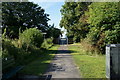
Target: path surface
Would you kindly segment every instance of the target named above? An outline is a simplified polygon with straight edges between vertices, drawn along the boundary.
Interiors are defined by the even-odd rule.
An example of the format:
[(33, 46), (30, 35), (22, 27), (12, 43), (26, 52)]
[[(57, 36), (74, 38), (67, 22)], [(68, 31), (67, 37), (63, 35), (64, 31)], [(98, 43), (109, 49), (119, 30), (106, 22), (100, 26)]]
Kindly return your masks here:
[(53, 79), (54, 78), (80, 78), (79, 71), (75, 65), (75, 64), (72, 57), (70, 53), (70, 51), (68, 51), (68, 49), (66, 45), (61, 45), (59, 49), (58, 48), (58, 52), (55, 56), (55, 57), (52, 62), (50, 66), (45, 75), (51, 75)]

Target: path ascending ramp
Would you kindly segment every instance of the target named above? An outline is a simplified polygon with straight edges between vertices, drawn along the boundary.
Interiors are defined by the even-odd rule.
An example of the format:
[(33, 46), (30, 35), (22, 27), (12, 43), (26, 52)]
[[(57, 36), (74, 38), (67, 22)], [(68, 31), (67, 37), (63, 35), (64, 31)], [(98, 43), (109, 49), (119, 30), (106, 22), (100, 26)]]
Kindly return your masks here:
[(59, 49), (58, 48), (58, 52), (55, 56), (55, 57), (52, 62), (49, 68), (46, 73), (46, 75), (51, 75), (53, 79), (54, 78), (80, 78), (79, 73), (79, 71), (75, 65), (75, 64), (72, 57), (70, 53), (70, 51), (68, 51), (68, 49), (66, 45), (61, 45)]

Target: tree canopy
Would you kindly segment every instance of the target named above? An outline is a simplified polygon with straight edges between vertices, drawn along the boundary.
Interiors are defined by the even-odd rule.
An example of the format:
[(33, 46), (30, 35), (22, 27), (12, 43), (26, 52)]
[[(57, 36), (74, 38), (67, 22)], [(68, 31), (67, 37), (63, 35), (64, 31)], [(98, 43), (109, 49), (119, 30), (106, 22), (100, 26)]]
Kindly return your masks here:
[(89, 17), (87, 21), (90, 25), (89, 26), (90, 30), (88, 36), (89, 39), (90, 37), (90, 40), (92, 43), (93, 44), (100, 48), (103, 51), (106, 44), (115, 44), (120, 43), (120, 18), (120, 10), (118, 8), (118, 2), (103, 2), (105, 3), (101, 2), (103, 3), (93, 3), (89, 6), (89, 10), (90, 11), (86, 12), (86, 15), (90, 16)]
[(80, 35), (86, 32), (88, 32), (88, 31), (87, 27), (83, 26), (87, 24), (79, 20), (81, 19), (79, 18), (84, 19), (85, 15), (84, 17), (84, 13), (87, 9), (88, 5), (92, 4), (88, 2), (65, 2), (65, 4), (63, 5), (61, 10), (62, 18), (60, 22), (60, 26), (65, 28), (66, 29), (68, 33), (67, 36), (69, 37), (73, 36), (75, 39), (76, 41), (78, 37), (79, 41), (81, 37), (82, 38), (86, 36), (84, 35)]
[(7, 29), (7, 33), (6, 33), (10, 38), (14, 38), (18, 37), (19, 33), (19, 29), (20, 31), (24, 31), (27, 28), (35, 28), (33, 27), (40, 29), (42, 31), (46, 31), (48, 29), (48, 25), (47, 21), (51, 19), (48, 18), (49, 15), (44, 12), (46, 11), (39, 6), (38, 5), (31, 2), (21, 2), (23, 3), (17, 2), (3, 2), (2, 5), (2, 21), (3, 19), (2, 24), (4, 30), (6, 28)]
[(51, 26), (50, 26), (47, 32), (47, 33), (46, 37), (50, 37), (57, 38), (61, 35), (62, 37), (62, 31), (60, 29), (56, 28), (55, 28), (54, 24)]
[(120, 10), (118, 6), (118, 2), (91, 2), (66, 2), (62, 7), (61, 11), (62, 17), (61, 21), (60, 22), (60, 26), (65, 28), (67, 31), (68, 37), (71, 36), (76, 40), (81, 39), (88, 40), (88, 41), (92, 46), (96, 47), (100, 50), (104, 52), (106, 50), (104, 49), (106, 44), (113, 44), (120, 43)]

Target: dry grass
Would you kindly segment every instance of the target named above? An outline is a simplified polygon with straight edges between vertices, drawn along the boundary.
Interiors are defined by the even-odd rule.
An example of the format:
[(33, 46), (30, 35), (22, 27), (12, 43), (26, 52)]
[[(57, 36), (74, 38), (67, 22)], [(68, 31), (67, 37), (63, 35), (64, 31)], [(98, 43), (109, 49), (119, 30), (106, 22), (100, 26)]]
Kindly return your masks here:
[(81, 41), (80, 45), (82, 49), (85, 49), (83, 50), (87, 53), (85, 54), (93, 54), (94, 55), (101, 54), (97, 47), (92, 46), (89, 42), (83, 41)]

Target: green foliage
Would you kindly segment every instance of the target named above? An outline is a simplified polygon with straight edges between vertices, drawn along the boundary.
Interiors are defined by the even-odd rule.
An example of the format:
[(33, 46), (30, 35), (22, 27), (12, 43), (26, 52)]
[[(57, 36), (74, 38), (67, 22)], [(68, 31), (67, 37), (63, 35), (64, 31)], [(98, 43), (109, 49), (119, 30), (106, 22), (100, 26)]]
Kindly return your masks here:
[(21, 2), (23, 3), (15, 2), (3, 2), (2, 5), (2, 23), (3, 29), (2, 27), (3, 31), (6, 27), (7, 32), (6, 35), (11, 38), (18, 38), (19, 34), (19, 28), (21, 32), (22, 31), (23, 31), (27, 28), (32, 28), (36, 27), (42, 31), (46, 31), (48, 29), (48, 25), (47, 21), (49, 20), (48, 16), (50, 15), (43, 13), (46, 11), (39, 6), (38, 5), (31, 2)]
[(4, 33), (2, 35), (2, 57), (4, 58), (6, 57), (13, 56), (16, 60), (18, 52), (17, 50), (19, 50), (12, 44), (12, 40), (11, 40), (7, 37), (5, 36), (6, 32), (6, 29), (4, 29)]
[(16, 51), (16, 49), (12, 43), (11, 45), (11, 41), (8, 39), (4, 39), (2, 42), (2, 54), (3, 52), (2, 56), (3, 58), (8, 56), (17, 54)]
[(87, 23), (88, 22), (90, 25), (89, 24), (90, 31), (88, 35), (87, 36), (88, 39), (90, 40), (91, 44), (99, 48), (99, 50), (100, 50), (104, 53), (106, 44), (115, 44), (120, 43), (120, 39), (119, 41), (120, 35), (120, 21), (119, 23), (120, 19), (120, 16), (118, 8), (118, 3), (116, 2), (106, 2), (102, 3), (92, 3), (89, 7), (89, 11), (85, 13), (87, 14), (85, 15), (89, 16), (88, 19)]
[[(3, 2), (2, 5), (2, 27), (3, 25), (2, 30), (3, 30), (2, 32), (4, 33), (4, 29), (6, 29), (6, 33), (5, 36), (7, 36), (12, 39), (19, 38), (19, 32), (22, 32), (27, 29), (32, 28), (36, 28), (42, 31), (42, 32), (46, 32), (48, 34), (44, 35), (48, 38), (52, 37), (54, 38), (58, 38), (61, 33), (60, 29), (54, 27), (54, 25), (50, 26), (52, 25), (48, 25), (48, 21), (51, 20), (47, 17), (50, 16), (44, 12), (46, 11), (38, 5), (33, 3), (33, 2), (16, 3), (13, 2)], [(52, 34), (55, 33), (57, 34)]]
[(118, 21), (119, 19), (118, 3), (116, 2), (111, 2), (113, 3), (109, 2), (103, 2), (105, 3), (101, 2), (103, 3), (93, 3), (89, 6), (89, 10), (88, 14), (89, 16), (88, 21), (92, 26), (101, 27), (103, 25), (107, 25), (106, 29), (107, 27), (108, 29), (111, 25), (112, 28), (112, 24)]
[[(43, 42), (43, 37), (42, 32), (46, 32), (47, 34), (44, 36), (50, 37), (48, 38), (53, 37), (57, 38), (61, 33), (60, 29), (54, 28), (53, 27), (51, 32), (49, 29), (52, 26), (48, 26), (48, 25), (47, 21), (49, 20), (48, 16), (50, 15), (43, 13), (46, 11), (39, 6), (38, 5), (31, 2), (18, 3), (10, 2), (3, 2), (2, 5), (2, 55), (3, 53), (2, 58), (4, 58), (8, 57), (13, 56), (17, 65), (24, 65), (31, 62), (32, 61), (37, 57), (41, 56), (44, 50), (41, 49), (41, 46)], [(46, 39), (44, 43), (45, 49), (47, 46), (47, 48), (52, 46), (52, 40), (54, 39)], [(51, 35), (52, 32), (56, 34)], [(1, 49), (0, 52), (1, 54)], [(46, 49), (45, 51), (47, 51)]]
[[(20, 33), (20, 38), (18, 39), (10, 39), (6, 37), (3, 35), (1, 36), (3, 37), (2, 40), (2, 54), (3, 54), (2, 56), (3, 58), (13, 56), (17, 65), (23, 64), (21, 65), (23, 65), (28, 63), (33, 60), (36, 56), (40, 55), (41, 51), (40, 49), (41, 45), (43, 41), (43, 39), (42, 35), (40, 31), (34, 28), (31, 28), (26, 30), (22, 33)], [(31, 58), (28, 57), (32, 56), (31, 57)], [(38, 46), (39, 48), (37, 48)]]
[(68, 34), (67, 35), (68, 37), (72, 37), (70, 36), (74, 37), (74, 41), (79, 42), (80, 40), (81, 39), (85, 37), (88, 32), (88, 28), (85, 26), (87, 25), (86, 20), (85, 22), (86, 16), (84, 14), (85, 10), (86, 11), (88, 7), (88, 5), (92, 4), (88, 2), (66, 2), (62, 7), (61, 11), (62, 17), (61, 21), (60, 22), (60, 26), (65, 28), (66, 29)]
[(34, 28), (31, 28), (24, 31), (24, 32), (20, 34), (19, 38), (24, 48), (25, 46), (27, 49), (32, 45), (36, 46), (37, 47), (41, 47), (41, 45), (43, 42), (43, 38), (42, 34), (38, 29)]
[(49, 29), (48, 29), (46, 37), (49, 38), (53, 37), (54, 38), (58, 38), (61, 34), (62, 36), (62, 33), (60, 29), (56, 28), (55, 27), (53, 23), (52, 27), (51, 25)]
[(53, 38), (47, 38), (49, 39), (45, 39), (44, 42), (43, 42), (41, 47), (46, 49), (50, 48), (53, 44)]
[(29, 50), (26, 51), (26, 47), (25, 49), (21, 47), (19, 47), (20, 43), (19, 44), (19, 40), (12, 40), (4, 38), (2, 42), (2, 58), (10, 57), (10, 56), (14, 57), (16, 64), (17, 65), (24, 65), (28, 63), (34, 59), (36, 58), (34, 57), (38, 57), (36, 56), (41, 55), (42, 51), (41, 52), (40, 48), (36, 48), (36, 47), (31, 45), (29, 46)]
[(30, 62), (28, 62), (30, 63), (26, 65), (20, 72), (20, 74), (24, 74), (37, 75), (39, 76), (44, 74), (46, 70), (51, 62), (51, 61), (55, 55), (56, 52), (59, 47), (59, 45), (55, 45), (53, 46), (47, 50), (46, 50), (40, 53), (42, 53), (42, 56), (38, 57), (40, 56), (35, 56), (35, 58), (34, 56), (35, 60), (33, 60), (33, 56), (29, 56), (30, 60), (32, 57), (32, 61)]
[(92, 29), (91, 27), (89, 34), (88, 32), (87, 38), (88, 38), (90, 43), (93, 45), (95, 45), (97, 42), (99, 38), (100, 34), (100, 30), (93, 27)]
[(85, 2), (66, 2), (62, 7), (61, 11), (62, 17), (61, 21), (60, 22), (60, 26), (65, 28), (67, 31), (67, 36), (69, 37), (73, 37), (74, 41), (78, 42), (82, 40), (80, 39), (88, 40), (85, 42), (88, 42), (92, 47), (97, 48), (103, 53), (105, 53), (105, 46), (108, 44), (115, 44), (120, 43), (120, 10), (118, 6), (119, 5), (118, 2), (91, 2), (93, 3)]
[[(111, 30), (112, 31), (108, 30), (105, 33), (106, 36), (105, 36), (105, 42), (109, 44), (113, 44), (113, 43), (116, 43), (117, 44), (117, 43), (120, 43), (119, 38), (120, 38), (120, 35), (119, 36), (120, 32), (117, 31), (117, 30)], [(118, 34), (119, 33), (119, 34)]]

